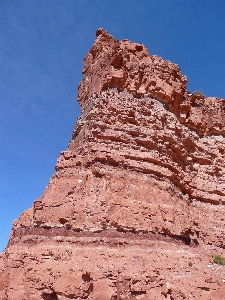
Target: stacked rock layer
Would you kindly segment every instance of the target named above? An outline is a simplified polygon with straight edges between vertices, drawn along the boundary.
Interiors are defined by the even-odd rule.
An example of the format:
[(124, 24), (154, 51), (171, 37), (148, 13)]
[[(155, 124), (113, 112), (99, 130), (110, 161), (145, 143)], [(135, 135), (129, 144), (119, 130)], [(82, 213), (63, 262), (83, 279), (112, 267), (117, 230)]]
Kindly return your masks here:
[(134, 299), (200, 299), (225, 299), (225, 266), (213, 263), (213, 255), (225, 256), (225, 99), (207, 98), (200, 94), (192, 94), (186, 90), (187, 78), (181, 74), (178, 66), (157, 56), (150, 56), (144, 45), (124, 40), (118, 41), (102, 29), (98, 29), (96, 41), (84, 60), (84, 77), (79, 85), (78, 100), (82, 108), (81, 116), (77, 121), (67, 150), (60, 153), (55, 172), (42, 196), (15, 221), (8, 245), (0, 256), (0, 299), (62, 299), (123, 300)]

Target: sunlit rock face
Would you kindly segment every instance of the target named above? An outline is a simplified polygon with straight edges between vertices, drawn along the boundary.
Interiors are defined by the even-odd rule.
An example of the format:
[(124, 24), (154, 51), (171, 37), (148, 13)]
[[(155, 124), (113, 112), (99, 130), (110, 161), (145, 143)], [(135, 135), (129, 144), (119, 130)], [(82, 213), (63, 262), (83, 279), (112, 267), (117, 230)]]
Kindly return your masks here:
[(98, 29), (95, 43), (86, 56), (84, 62), (83, 78), (78, 88), (78, 100), (83, 111), (76, 123), (67, 150), (61, 152), (55, 172), (42, 196), (15, 221), (8, 245), (0, 257), (0, 299), (46, 299), (90, 299), (94, 300), (163, 299), (186, 299), (223, 300), (225, 293), (225, 266), (213, 263), (213, 255), (225, 256), (225, 99), (207, 98), (200, 94), (192, 94), (186, 90), (187, 80), (177, 65), (156, 56), (151, 56), (144, 45), (126, 40), (118, 41), (102, 29)]

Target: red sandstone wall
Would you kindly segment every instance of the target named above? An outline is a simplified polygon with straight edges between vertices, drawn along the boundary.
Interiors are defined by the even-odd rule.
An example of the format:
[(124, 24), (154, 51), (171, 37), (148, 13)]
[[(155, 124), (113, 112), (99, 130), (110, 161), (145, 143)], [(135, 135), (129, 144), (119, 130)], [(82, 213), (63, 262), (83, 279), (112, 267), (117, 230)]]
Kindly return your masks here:
[(187, 79), (180, 71), (178, 66), (156, 56), (150, 56), (144, 45), (124, 40), (119, 42), (103, 30), (99, 28), (96, 41), (84, 61), (84, 77), (79, 86), (78, 100), (82, 107), (82, 113), (76, 124), (67, 150), (61, 152), (55, 172), (42, 196), (15, 221), (8, 246), (0, 257), (0, 299), (33, 299), (92, 299), (112, 300), (145, 299), (178, 299), (223, 300), (225, 293), (225, 266), (214, 265), (212, 256), (218, 254), (225, 257), (225, 123), (225, 100), (194, 95), (186, 91)]

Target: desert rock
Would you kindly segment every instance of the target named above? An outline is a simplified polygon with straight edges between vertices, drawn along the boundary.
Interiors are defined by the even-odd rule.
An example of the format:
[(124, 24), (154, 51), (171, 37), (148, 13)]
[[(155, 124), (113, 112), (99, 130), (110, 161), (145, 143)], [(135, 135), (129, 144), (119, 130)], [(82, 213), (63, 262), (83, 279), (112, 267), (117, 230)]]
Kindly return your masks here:
[(145, 45), (124, 40), (119, 41), (102, 29), (98, 29), (96, 41), (84, 59), (84, 76), (79, 86), (77, 97), (83, 111), (76, 123), (67, 149), (60, 154), (55, 172), (42, 196), (14, 222), (8, 245), (0, 257), (0, 299), (35, 299), (87, 299), (94, 300), (163, 299), (214, 300), (225, 299), (225, 266), (213, 263), (213, 255), (225, 256), (225, 99), (212, 97), (207, 98), (200, 94), (193, 94), (187, 91), (187, 79), (176, 64), (149, 53)]

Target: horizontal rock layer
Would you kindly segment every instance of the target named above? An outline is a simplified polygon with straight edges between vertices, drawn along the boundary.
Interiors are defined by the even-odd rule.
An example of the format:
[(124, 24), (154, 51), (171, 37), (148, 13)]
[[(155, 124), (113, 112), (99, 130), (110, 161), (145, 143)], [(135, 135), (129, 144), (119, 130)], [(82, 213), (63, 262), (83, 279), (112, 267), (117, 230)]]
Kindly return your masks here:
[(1, 299), (30, 299), (34, 300), (45, 299), (96, 299), (100, 300), (135, 299), (196, 299), (203, 300), (208, 299), (222, 300), (225, 292), (224, 278), (225, 274), (224, 266), (217, 266), (212, 262), (212, 253), (220, 253), (219, 248), (208, 248), (199, 246), (195, 248), (175, 242), (162, 240), (155, 238), (140, 236), (130, 233), (125, 234), (121, 232), (113, 236), (105, 232), (88, 236), (79, 234), (71, 235), (58, 232), (55, 236), (52, 231), (44, 229), (48, 232), (40, 232), (39, 236), (36, 230), (31, 234), (23, 233), (16, 243), (8, 248), (4, 254), (0, 264), (4, 264), (5, 272), (1, 279), (1, 287), (5, 292), (1, 292)]
[(0, 258), (0, 299), (113, 299), (222, 299), (225, 292), (225, 267), (214, 264), (212, 257), (215, 253), (225, 257), (225, 117), (225, 100), (192, 94), (186, 91), (187, 79), (181, 73), (178, 66), (155, 56), (150, 56), (144, 45), (126, 41), (117, 41), (104, 30), (98, 29), (96, 42), (84, 60), (84, 77), (79, 86), (79, 101), (82, 107), (82, 113), (76, 124), (67, 150), (61, 152), (55, 172), (42, 196), (15, 221), (8, 245)]

